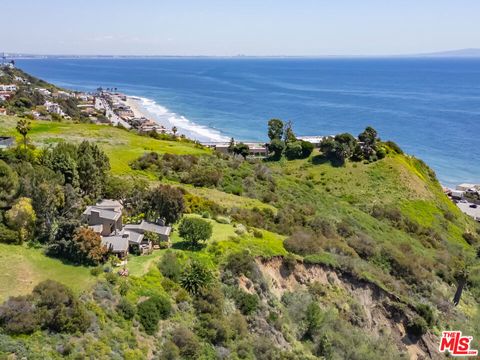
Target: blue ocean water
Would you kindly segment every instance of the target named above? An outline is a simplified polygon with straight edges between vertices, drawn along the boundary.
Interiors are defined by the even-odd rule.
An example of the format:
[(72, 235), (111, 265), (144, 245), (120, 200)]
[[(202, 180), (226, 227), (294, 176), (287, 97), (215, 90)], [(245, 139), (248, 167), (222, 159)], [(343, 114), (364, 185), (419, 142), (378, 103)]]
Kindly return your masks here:
[(480, 183), (480, 59), (443, 58), (389, 59), (265, 59), (239, 58), (231, 59), (209, 58), (164, 58), (160, 59), (46, 59), (18, 60), (17, 65), (26, 71), (61, 86), (73, 89), (90, 91), (100, 87), (116, 87), (124, 93), (149, 99), (145, 104), (151, 112), (167, 118), (184, 132), (203, 140), (216, 140), (232, 137), (244, 140), (266, 140), (266, 121), (273, 117), (292, 121), (297, 135), (322, 135), (346, 132), (357, 134), (367, 125), (375, 126), (382, 138), (395, 141), (407, 152), (423, 159), (435, 170), (442, 183), (452, 185), (462, 182)]

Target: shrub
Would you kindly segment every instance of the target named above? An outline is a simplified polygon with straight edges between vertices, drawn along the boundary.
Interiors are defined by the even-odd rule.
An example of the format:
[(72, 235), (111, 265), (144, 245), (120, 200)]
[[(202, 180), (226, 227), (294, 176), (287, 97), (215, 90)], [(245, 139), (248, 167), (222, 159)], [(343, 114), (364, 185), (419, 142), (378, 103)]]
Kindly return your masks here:
[(34, 304), (28, 296), (20, 296), (18, 297), (13, 297), (7, 300), (0, 308), (0, 323), (7, 333), (12, 334), (29, 334), (40, 328), (41, 324), (41, 320), (38, 313), (35, 310)]
[(324, 242), (324, 238), (322, 236), (318, 236), (307, 231), (300, 230), (296, 232), (284, 241), (285, 250), (286, 249), (290, 252), (304, 256), (306, 255), (318, 253), (322, 250), (322, 246)]
[(200, 351), (200, 344), (197, 338), (193, 332), (187, 328), (182, 326), (175, 329), (172, 335), (172, 340), (175, 345), (179, 348), (180, 354), (184, 357), (193, 359), (197, 356)]
[(434, 325), (435, 323), (435, 315), (432, 308), (428, 305), (426, 304), (418, 304), (416, 308), (417, 312), (426, 322), (430, 327)]
[(403, 150), (394, 142), (392, 141), (388, 141), (384, 143), (384, 144), (395, 153), (398, 154), (403, 154)]
[(161, 260), (158, 265), (159, 269), (163, 275), (173, 281), (178, 282), (180, 278), (182, 268), (180, 263), (175, 253), (171, 251), (167, 251), (163, 256)]
[(314, 149), (314, 145), (311, 143), (307, 141), (303, 141), (303, 140), (299, 143), (301, 144), (302, 152), (302, 158), (307, 158), (310, 156)]
[(20, 240), (19, 233), (6, 227), (2, 224), (0, 224), (0, 243), (4, 243), (9, 244), (18, 243)]
[(468, 244), (473, 246), (479, 243), (478, 237), (476, 235), (469, 232), (466, 232), (462, 235), (464, 239)]
[(247, 277), (251, 278), (253, 273), (256, 271), (256, 266), (254, 257), (246, 250), (245, 251), (236, 253), (229, 254), (227, 258), (226, 264), (224, 266), (224, 270), (228, 270), (235, 276), (239, 276), (243, 275)]
[(253, 232), (253, 236), (256, 238), (263, 238), (263, 232), (257, 229), (254, 229)]
[(182, 287), (190, 293), (194, 295), (198, 294), (200, 290), (210, 284), (213, 278), (211, 271), (202, 264), (196, 261), (192, 261), (188, 267), (184, 270), (181, 276), (180, 281)]
[(136, 313), (134, 305), (125, 298), (122, 298), (118, 304), (116, 308), (118, 313), (123, 316), (126, 320), (132, 320)]
[(166, 319), (170, 315), (171, 311), (171, 306), (170, 302), (167, 298), (160, 296), (153, 296), (148, 299), (142, 302), (137, 306), (137, 313), (139, 320), (143, 327), (146, 333), (152, 335), (158, 330), (158, 323), (160, 319)]
[(415, 316), (414, 318), (410, 319), (407, 325), (407, 332), (410, 334), (418, 337), (424, 335), (428, 330), (428, 325), (425, 319), (419, 316)]
[(297, 261), (294, 255), (290, 254), (288, 254), (283, 257), (282, 266), (287, 272), (289, 274), (294, 270), (297, 263)]
[(102, 266), (95, 266), (97, 267), (93, 267), (90, 271), (91, 275), (95, 276), (99, 276), (103, 271), (103, 270)]
[(79, 331), (84, 333), (90, 325), (90, 319), (83, 305), (67, 287), (57, 282), (51, 280), (47, 280), (38, 284), (34, 289), (31, 295), (14, 298), (10, 298), (7, 302), (0, 306), (0, 324), (8, 332), (14, 334), (27, 334), (39, 329), (45, 329), (54, 332), (58, 332), (73, 333)]
[(181, 237), (190, 242), (191, 246), (197, 246), (199, 241), (206, 241), (211, 237), (212, 233), (212, 227), (211, 223), (205, 220), (197, 218), (184, 218), (181, 223), (179, 227), (179, 233)]
[(118, 279), (118, 275), (112, 272), (107, 272), (109, 273), (105, 273), (105, 278), (109, 284), (115, 285), (117, 283)]
[(290, 160), (301, 158), (303, 153), (301, 142), (297, 141), (293, 142), (289, 142), (286, 147), (285, 154), (286, 157)]
[(234, 299), (237, 306), (241, 312), (245, 315), (249, 315), (253, 313), (257, 310), (259, 303), (259, 297), (255, 294), (250, 294), (242, 290), (237, 290), (234, 295)]

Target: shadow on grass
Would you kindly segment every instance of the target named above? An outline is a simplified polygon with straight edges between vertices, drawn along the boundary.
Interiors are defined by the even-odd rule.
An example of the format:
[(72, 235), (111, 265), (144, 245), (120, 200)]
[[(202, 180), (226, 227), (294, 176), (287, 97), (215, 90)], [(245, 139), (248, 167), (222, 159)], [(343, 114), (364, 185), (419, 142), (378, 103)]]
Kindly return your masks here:
[(345, 162), (338, 159), (330, 158), (322, 154), (320, 155), (313, 156), (311, 160), (312, 164), (317, 165), (328, 164), (328, 163), (333, 167), (341, 167), (345, 165)]
[(192, 243), (190, 242), (185, 241), (181, 241), (179, 242), (175, 242), (172, 246), (173, 249), (187, 251), (199, 251), (203, 249), (206, 245), (202, 244), (192, 245)]

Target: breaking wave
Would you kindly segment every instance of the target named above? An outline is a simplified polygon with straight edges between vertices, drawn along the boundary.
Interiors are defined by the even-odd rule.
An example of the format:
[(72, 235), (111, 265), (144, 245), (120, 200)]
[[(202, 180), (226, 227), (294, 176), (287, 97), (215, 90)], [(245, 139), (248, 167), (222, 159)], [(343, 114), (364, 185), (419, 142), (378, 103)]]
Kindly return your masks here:
[(177, 127), (179, 134), (183, 134), (192, 139), (202, 141), (221, 142), (229, 140), (229, 137), (225, 136), (219, 131), (203, 125), (197, 124), (183, 116), (176, 113), (148, 98), (138, 97), (139, 104), (151, 117), (154, 120), (168, 129), (170, 129), (174, 126)]

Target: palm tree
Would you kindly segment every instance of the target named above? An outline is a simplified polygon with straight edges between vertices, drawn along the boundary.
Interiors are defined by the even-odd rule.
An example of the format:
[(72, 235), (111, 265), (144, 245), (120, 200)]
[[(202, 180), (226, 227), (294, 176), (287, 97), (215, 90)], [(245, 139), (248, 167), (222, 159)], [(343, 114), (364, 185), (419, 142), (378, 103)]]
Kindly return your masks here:
[(31, 129), (31, 123), (27, 119), (21, 118), (23, 119), (19, 119), (17, 123), (16, 130), (21, 134), (23, 138), (24, 147), (26, 150), (27, 146), (27, 135), (28, 133)]
[(172, 131), (174, 135), (175, 137), (178, 130), (176, 126), (174, 126), (172, 127)]

